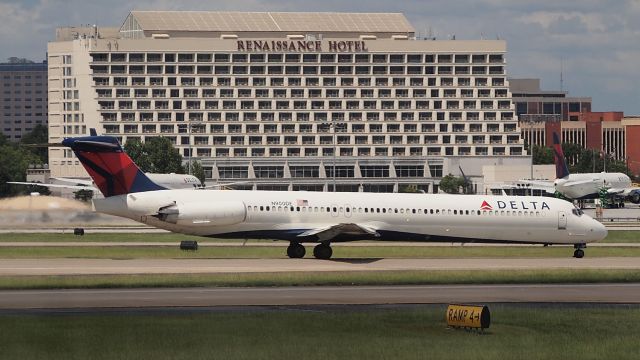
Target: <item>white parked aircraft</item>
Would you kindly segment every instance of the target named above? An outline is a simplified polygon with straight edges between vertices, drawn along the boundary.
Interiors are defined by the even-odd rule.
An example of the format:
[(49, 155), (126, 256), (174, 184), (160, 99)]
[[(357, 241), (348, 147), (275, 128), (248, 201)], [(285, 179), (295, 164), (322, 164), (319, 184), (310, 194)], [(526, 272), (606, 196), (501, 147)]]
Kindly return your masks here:
[(387, 240), (445, 242), (482, 242), (552, 244), (573, 244), (575, 248), (574, 257), (583, 257), (585, 244), (603, 239), (607, 234), (605, 227), (564, 200), (549, 198), (468, 195), (417, 194), (282, 192), (278, 191), (168, 190), (152, 181), (135, 165), (122, 149), (115, 136), (67, 138), (62, 143), (72, 149), (105, 197), (93, 201), (96, 211), (123, 217), (178, 233), (225, 238), (264, 238), (290, 241), (287, 253), (290, 258), (302, 258), (305, 254), (303, 242), (319, 243), (313, 250), (315, 258), (329, 259), (332, 254), (330, 243), (358, 240)]
[(592, 199), (599, 198), (599, 193), (602, 188), (606, 188), (608, 195), (620, 195), (634, 203), (640, 203), (640, 189), (632, 186), (630, 178), (625, 173), (605, 173), (607, 172), (594, 173), (570, 174), (568, 168), (563, 152), (558, 135), (554, 132), (553, 137), (554, 142), (553, 146), (554, 158), (556, 170), (556, 180), (552, 182), (526, 180), (521, 182), (537, 185), (543, 188), (552, 186), (560, 193), (567, 198), (575, 200)]
[[(203, 187), (200, 181), (196, 176), (185, 174), (174, 174), (144, 173), (148, 178), (155, 183), (167, 189), (195, 189)], [(99, 189), (95, 187), (93, 181), (70, 178), (51, 178), (64, 183), (61, 184), (55, 184), (32, 182), (8, 182), (6, 183), (13, 184), (39, 186), (51, 188), (62, 188), (76, 190), (84, 190), (99, 191)]]

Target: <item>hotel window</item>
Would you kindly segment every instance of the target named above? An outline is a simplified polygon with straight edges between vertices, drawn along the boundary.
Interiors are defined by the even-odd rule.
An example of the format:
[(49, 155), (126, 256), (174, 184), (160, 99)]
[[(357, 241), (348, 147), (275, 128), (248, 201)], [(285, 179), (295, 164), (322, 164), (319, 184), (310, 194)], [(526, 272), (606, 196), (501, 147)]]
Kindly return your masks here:
[(362, 177), (386, 178), (389, 177), (389, 169), (388, 165), (381, 165), (377, 166), (360, 166), (360, 169)]
[[(335, 166), (335, 170), (336, 178), (351, 178), (355, 177), (354, 167), (352, 166)], [(332, 165), (325, 165), (325, 171), (327, 178), (332, 178), (333, 176), (333, 172), (334, 166)]]
[(318, 178), (319, 176), (319, 167), (317, 166), (290, 166), (290, 171), (292, 179), (293, 178)]
[[(284, 178), (284, 168), (281, 166), (254, 166), (254, 171), (256, 178)], [(252, 150), (257, 150), (256, 148)]]

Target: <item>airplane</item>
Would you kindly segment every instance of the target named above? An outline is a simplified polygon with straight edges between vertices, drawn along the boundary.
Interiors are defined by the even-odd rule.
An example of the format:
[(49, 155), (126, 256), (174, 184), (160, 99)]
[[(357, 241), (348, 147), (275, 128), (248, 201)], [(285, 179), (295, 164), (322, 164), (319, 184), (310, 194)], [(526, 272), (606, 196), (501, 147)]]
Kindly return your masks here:
[[(145, 173), (145, 175), (155, 183), (167, 189), (199, 189), (203, 187), (203, 185), (198, 178), (192, 175), (184, 174), (177, 174), (173, 173), (169, 174), (151, 173)], [(63, 178), (51, 178), (63, 183), (59, 184), (55, 184), (35, 182), (6, 182), (12, 184), (39, 186), (51, 188), (61, 188), (75, 190), (82, 190), (99, 191), (99, 189), (95, 187), (93, 181), (83, 180), (85, 179)]]
[(640, 203), (640, 188), (633, 187), (631, 180), (625, 173), (608, 173), (606, 172), (594, 173), (570, 174), (568, 168), (564, 155), (558, 134), (554, 132), (553, 137), (553, 148), (556, 173), (556, 179), (553, 183), (554, 189), (567, 198), (575, 200), (594, 199), (599, 198), (601, 189), (605, 188), (609, 196), (621, 196), (636, 204)]
[(89, 136), (63, 139), (62, 145), (71, 148), (105, 197), (93, 200), (95, 211), (127, 218), (162, 229), (184, 234), (222, 238), (257, 238), (290, 241), (286, 254), (291, 258), (303, 258), (306, 252), (303, 243), (316, 243), (312, 254), (318, 259), (329, 259), (332, 255), (331, 243), (360, 240), (396, 240), (400, 241), (553, 244), (574, 245), (574, 257), (581, 258), (587, 243), (602, 240), (608, 234), (605, 227), (566, 201), (554, 198), (470, 195), (377, 193), (334, 193), (279, 191), (193, 190), (172, 190), (153, 182), (129, 157), (114, 136)]

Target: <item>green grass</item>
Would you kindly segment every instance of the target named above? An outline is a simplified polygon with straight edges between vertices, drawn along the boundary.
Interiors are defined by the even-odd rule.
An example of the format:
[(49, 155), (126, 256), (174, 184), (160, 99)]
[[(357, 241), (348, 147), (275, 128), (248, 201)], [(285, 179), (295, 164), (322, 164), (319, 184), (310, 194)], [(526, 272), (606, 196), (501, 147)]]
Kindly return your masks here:
[(494, 304), (491, 308), (492, 324), (487, 333), (482, 335), (461, 330), (447, 329), (444, 320), (445, 306), (434, 306), (406, 309), (385, 310), (367, 309), (353, 312), (351, 308), (333, 308), (316, 311), (299, 310), (255, 312), (241, 312), (74, 315), (0, 315), (0, 346), (3, 358), (10, 359), (319, 359), (576, 359), (638, 359), (637, 336), (640, 331), (640, 308), (520, 307)]
[(558, 283), (623, 283), (640, 282), (640, 272), (635, 270), (585, 269), (555, 269), (551, 270), (474, 270), (438, 271), (368, 271), (312, 273), (308, 272), (269, 273), (182, 274), (124, 275), (34, 276), (0, 276), (0, 289), (48, 289), (71, 288), (130, 288), (153, 287), (234, 287), (307, 286), (374, 285), (469, 284), (502, 284), (513, 283), (517, 284)]
[[(147, 233), (88, 233), (84, 236), (74, 236), (72, 232), (63, 234), (59, 233), (10, 233), (0, 234), (0, 242), (27, 242), (31, 241), (48, 242), (89, 242), (169, 242), (177, 243), (183, 240), (212, 241), (237, 242), (243, 242), (243, 240), (233, 240), (214, 238), (209, 238), (169, 233), (159, 233), (155, 234)], [(602, 242), (640, 242), (640, 229), (636, 231), (632, 230), (610, 230), (608, 237)], [(268, 240), (257, 240), (253, 239), (248, 242), (255, 242), (270, 241)]]
[(609, 230), (608, 235), (602, 242), (613, 243), (636, 243), (640, 242), (640, 229), (635, 231), (633, 230)]
[[(134, 259), (150, 258), (161, 259), (178, 258), (201, 259), (216, 258), (286, 258), (286, 247), (228, 246), (202, 247), (197, 251), (183, 251), (176, 246), (138, 247), (134, 246), (82, 247), (0, 247), (0, 258), (5, 259), (34, 258), (96, 258), (119, 259)], [(456, 258), (460, 257), (483, 258), (489, 257), (508, 258), (556, 257), (571, 257), (573, 253), (573, 248), (569, 246), (535, 247), (386, 247), (343, 247), (335, 246), (333, 255), (333, 259), (348, 258)], [(596, 247), (585, 250), (588, 257), (640, 257), (640, 247)], [(311, 253), (312, 244), (306, 248)]]

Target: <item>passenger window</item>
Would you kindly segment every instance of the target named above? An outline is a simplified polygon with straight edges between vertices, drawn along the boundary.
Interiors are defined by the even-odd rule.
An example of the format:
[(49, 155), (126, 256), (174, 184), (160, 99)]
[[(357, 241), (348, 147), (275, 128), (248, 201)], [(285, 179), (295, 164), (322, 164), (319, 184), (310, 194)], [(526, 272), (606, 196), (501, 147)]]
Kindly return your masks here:
[(264, 207), (262, 206), (260, 206), (260, 211), (263, 211), (264, 209)]

